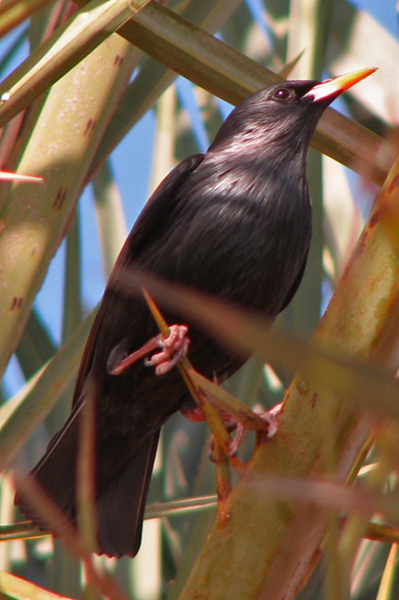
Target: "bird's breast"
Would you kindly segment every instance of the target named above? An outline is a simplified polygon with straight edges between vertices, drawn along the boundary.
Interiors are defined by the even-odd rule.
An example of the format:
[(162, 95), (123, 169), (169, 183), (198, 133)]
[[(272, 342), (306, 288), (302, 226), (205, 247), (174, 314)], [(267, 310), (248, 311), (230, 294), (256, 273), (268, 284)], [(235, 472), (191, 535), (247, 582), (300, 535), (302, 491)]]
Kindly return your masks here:
[(244, 169), (232, 169), (211, 179), (199, 190), (194, 184), (189, 191), (190, 197), (183, 211), (176, 218), (165, 239), (159, 244), (159, 274), (185, 285), (192, 286), (222, 297), (246, 307), (261, 310), (270, 316), (277, 314), (288, 292), (302, 267), (308, 252), (311, 234), (311, 210), (307, 191), (299, 181), (295, 184), (286, 179), (262, 175), (257, 171), (250, 173)]

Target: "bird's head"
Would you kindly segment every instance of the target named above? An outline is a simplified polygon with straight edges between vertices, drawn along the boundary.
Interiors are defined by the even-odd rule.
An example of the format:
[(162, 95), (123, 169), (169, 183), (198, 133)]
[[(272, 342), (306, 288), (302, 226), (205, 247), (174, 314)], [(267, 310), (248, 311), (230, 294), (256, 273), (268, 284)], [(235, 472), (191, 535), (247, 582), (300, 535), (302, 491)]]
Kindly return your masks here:
[(260, 90), (247, 98), (235, 108), (223, 125), (209, 151), (246, 152), (261, 152), (264, 147), (270, 156), (274, 148), (277, 155), (282, 151), (297, 154), (301, 148), (306, 150), (318, 121), (326, 107), (343, 92), (375, 71), (377, 69), (365, 69), (321, 82), (309, 80), (305, 81), (288, 81)]

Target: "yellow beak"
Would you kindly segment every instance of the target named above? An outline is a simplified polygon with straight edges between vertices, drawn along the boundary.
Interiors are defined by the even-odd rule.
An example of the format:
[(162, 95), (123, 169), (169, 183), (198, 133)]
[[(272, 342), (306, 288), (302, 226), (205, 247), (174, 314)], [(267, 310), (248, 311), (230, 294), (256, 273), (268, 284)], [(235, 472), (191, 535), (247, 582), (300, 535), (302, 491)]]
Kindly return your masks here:
[(377, 70), (375, 67), (370, 69), (364, 69), (330, 79), (317, 84), (303, 96), (304, 99), (309, 98), (314, 102), (318, 102), (327, 99), (334, 95), (338, 95), (345, 91)]

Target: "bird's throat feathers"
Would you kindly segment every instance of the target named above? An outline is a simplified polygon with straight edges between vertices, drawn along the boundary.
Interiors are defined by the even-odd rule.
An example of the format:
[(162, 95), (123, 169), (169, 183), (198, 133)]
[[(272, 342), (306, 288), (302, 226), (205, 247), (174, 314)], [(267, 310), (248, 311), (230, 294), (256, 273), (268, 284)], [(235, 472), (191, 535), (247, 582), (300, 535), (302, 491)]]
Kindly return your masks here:
[(248, 157), (256, 161), (266, 160), (270, 165), (274, 164), (279, 165), (288, 162), (297, 162), (303, 164), (306, 159), (307, 152), (310, 140), (316, 125), (316, 119), (313, 127), (300, 122), (293, 118), (285, 120), (277, 124), (269, 123), (267, 119), (261, 120), (256, 118), (243, 122), (232, 123), (225, 135), (217, 136), (208, 153), (216, 153), (227, 161), (234, 157), (238, 160)]

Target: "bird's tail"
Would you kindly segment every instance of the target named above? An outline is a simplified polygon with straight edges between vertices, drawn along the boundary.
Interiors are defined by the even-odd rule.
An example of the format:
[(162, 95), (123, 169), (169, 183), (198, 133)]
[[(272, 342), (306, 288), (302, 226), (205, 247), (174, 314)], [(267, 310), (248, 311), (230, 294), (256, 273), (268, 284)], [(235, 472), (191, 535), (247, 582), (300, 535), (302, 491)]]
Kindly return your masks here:
[[(159, 430), (144, 441), (123, 467), (103, 484), (99, 484), (96, 493), (96, 509), (98, 553), (119, 557), (127, 555), (132, 557), (136, 555), (140, 545), (143, 514), (159, 437)], [(72, 412), (70, 418), (62, 429), (51, 441), (46, 453), (30, 475), (57, 506), (68, 524), (76, 526), (77, 521), (76, 496), (77, 487), (76, 472), (79, 437), (78, 438), (79, 421)], [(31, 505), (27, 496), (18, 490), (15, 499), (15, 503), (29, 520), (41, 529), (51, 529), (51, 525), (46, 522), (45, 516), (39, 515)], [(119, 453), (115, 458), (115, 464), (120, 464), (120, 452), (124, 450), (113, 443), (109, 449), (107, 457), (108, 464), (113, 464), (111, 453)], [(102, 447), (101, 454), (107, 453), (107, 447)], [(101, 463), (96, 467), (101, 470)], [(101, 476), (97, 480), (101, 482)]]
[(98, 497), (98, 537), (99, 553), (117, 557), (127, 556), (134, 557), (138, 552), (141, 540), (142, 524), (146, 500), (154, 462), (159, 438), (159, 430), (144, 441), (119, 475)]

